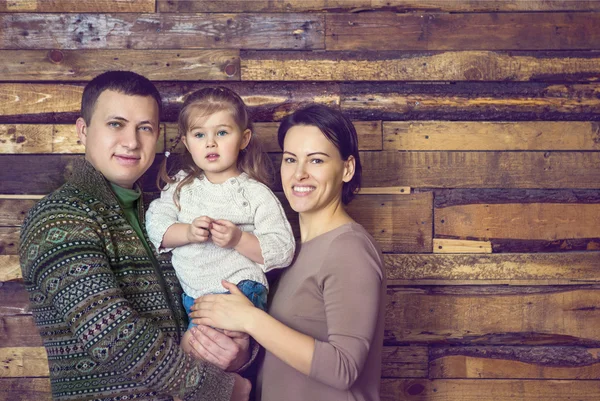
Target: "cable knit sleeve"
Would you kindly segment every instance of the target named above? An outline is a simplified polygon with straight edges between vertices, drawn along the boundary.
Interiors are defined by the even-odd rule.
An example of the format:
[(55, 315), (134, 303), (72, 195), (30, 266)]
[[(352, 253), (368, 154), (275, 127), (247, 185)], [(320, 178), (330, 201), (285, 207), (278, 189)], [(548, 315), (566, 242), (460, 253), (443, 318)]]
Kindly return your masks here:
[[(146, 228), (150, 241), (159, 253), (171, 251), (174, 248), (165, 248), (161, 246), (164, 235), (169, 227), (178, 221), (179, 211), (174, 201), (173, 196), (176, 190), (177, 182), (169, 185), (166, 189), (162, 191), (159, 198), (151, 202), (146, 213)], [(177, 175), (178, 180), (182, 178), (181, 173)]]
[(327, 342), (316, 340), (311, 369), (309, 376), (318, 381), (341, 390), (348, 390), (360, 375), (364, 367), (375, 333), (380, 307), (380, 302), (385, 295), (381, 289), (383, 277), (382, 262), (378, 251), (365, 234), (358, 233), (345, 233), (336, 238), (332, 243), (323, 264), (319, 282), (323, 294), (328, 333)]
[(260, 184), (259, 191), (261, 192), (257, 198), (260, 200), (255, 213), (254, 221), (255, 229), (253, 233), (259, 241), (264, 262), (263, 269), (266, 272), (272, 269), (287, 267), (291, 262), (293, 258), (295, 250), (295, 241), (291, 227), (281, 204), (277, 198), (267, 187)]
[[(107, 225), (100, 221), (94, 222), (83, 209), (89, 207), (84, 204), (79, 208), (66, 204), (56, 213), (50, 213), (52, 207), (40, 208), (38, 214), (31, 217), (24, 228), (21, 240), (21, 261), (25, 280), (31, 288), (35, 288), (32, 297), (46, 300), (63, 320), (88, 357), (86, 363), (88, 367), (104, 366), (107, 372), (115, 372), (116, 377), (122, 377), (161, 395), (171, 395), (187, 400), (230, 400), (234, 377), (206, 362), (195, 360), (184, 352), (173, 337), (165, 335), (147, 315), (141, 314), (126, 299), (108, 260), (102, 235)], [(60, 227), (60, 233), (55, 229), (47, 230), (53, 226)]]

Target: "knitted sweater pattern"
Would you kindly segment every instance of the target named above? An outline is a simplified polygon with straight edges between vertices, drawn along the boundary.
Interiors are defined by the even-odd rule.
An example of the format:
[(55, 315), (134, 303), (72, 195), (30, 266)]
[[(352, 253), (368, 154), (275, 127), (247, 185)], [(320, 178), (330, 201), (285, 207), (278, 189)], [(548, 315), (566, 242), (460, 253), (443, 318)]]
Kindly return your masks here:
[[(146, 216), (147, 222), (146, 227), (150, 240), (157, 250), (172, 251), (173, 257), (172, 261), (181, 284), (186, 294), (194, 298), (211, 293), (225, 292), (221, 280), (225, 279), (236, 284), (243, 280), (251, 280), (260, 283), (269, 288), (265, 273), (273, 269), (287, 267), (293, 259), (295, 247), (293, 232), (280, 202), (267, 186), (249, 177), (245, 172), (220, 184), (212, 183), (204, 177), (195, 179), (190, 183), (182, 187), (179, 199), (180, 209), (175, 203), (173, 197), (177, 184), (168, 185), (167, 189), (161, 192), (161, 197), (150, 204)], [(256, 263), (244, 256), (234, 249), (219, 247), (210, 240), (202, 243), (192, 243), (172, 249), (160, 248), (165, 233), (170, 226), (176, 223), (191, 223), (199, 216), (207, 216), (215, 220), (223, 219), (230, 221), (243, 231), (252, 233), (258, 240), (264, 261), (263, 264)], [(178, 182), (188, 175), (181, 170), (175, 177)]]
[[(20, 242), (20, 259), (24, 282), (30, 296), (31, 310), (47, 350), (53, 399), (60, 400), (171, 400), (172, 395), (187, 400), (229, 400), (233, 383), (232, 376), (205, 362), (195, 360), (180, 349), (179, 338), (186, 326), (184, 311), (181, 302), (181, 289), (171, 264), (169, 255), (148, 255), (142, 242), (126, 219), (117, 199), (103, 176), (87, 162), (82, 161), (66, 184), (39, 202), (31, 209), (22, 226)], [(143, 203), (140, 199), (138, 213), (143, 228)]]

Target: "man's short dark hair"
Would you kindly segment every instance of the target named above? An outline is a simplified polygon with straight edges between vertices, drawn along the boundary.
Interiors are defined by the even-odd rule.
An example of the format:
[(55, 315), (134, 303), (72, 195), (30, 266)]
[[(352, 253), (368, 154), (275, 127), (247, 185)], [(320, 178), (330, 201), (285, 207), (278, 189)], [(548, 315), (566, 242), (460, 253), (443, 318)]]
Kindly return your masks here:
[(91, 119), (99, 96), (106, 90), (110, 90), (130, 96), (151, 96), (156, 100), (160, 114), (162, 110), (162, 103), (160, 94), (154, 84), (146, 78), (134, 72), (128, 71), (116, 71), (108, 71), (97, 76), (90, 81), (86, 86), (82, 95), (81, 114), (87, 125), (91, 124)]

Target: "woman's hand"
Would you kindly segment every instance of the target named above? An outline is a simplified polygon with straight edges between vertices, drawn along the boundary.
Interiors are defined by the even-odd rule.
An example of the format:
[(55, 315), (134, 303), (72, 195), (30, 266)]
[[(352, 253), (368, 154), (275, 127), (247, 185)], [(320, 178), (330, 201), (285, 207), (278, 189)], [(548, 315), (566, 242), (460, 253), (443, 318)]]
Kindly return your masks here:
[(197, 358), (211, 363), (217, 366), (223, 370), (236, 371), (246, 363), (250, 358), (249, 341), (249, 336), (244, 333), (228, 332), (222, 333), (210, 327), (204, 326), (198, 326), (190, 329), (191, 335), (189, 341), (192, 355)]
[(232, 331), (247, 332), (255, 312), (260, 310), (254, 307), (251, 301), (232, 283), (222, 280), (222, 285), (232, 294), (215, 294), (207, 295), (197, 298), (191, 308), (190, 318), (192, 318), (193, 323), (216, 327)]

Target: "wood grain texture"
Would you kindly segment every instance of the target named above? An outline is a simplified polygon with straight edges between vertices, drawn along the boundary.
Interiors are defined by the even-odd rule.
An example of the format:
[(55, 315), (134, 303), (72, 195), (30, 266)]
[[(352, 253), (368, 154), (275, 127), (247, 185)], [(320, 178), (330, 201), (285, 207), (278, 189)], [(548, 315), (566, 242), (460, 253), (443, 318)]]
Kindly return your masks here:
[(595, 348), (571, 347), (517, 347), (498, 346), (464, 347), (440, 347), (432, 348), (429, 369), (430, 378), (516, 379), (600, 379), (600, 369), (599, 350)]
[[(600, 42), (600, 32), (595, 28), (600, 22), (600, 13), (575, 12), (563, 13), (518, 13), (444, 14), (422, 13), (400, 14), (389, 12), (326, 14), (326, 28), (325, 49), (330, 50), (554, 50), (598, 49)], [(402, 38), (402, 40), (380, 40), (391, 37)]]
[(0, 48), (20, 50), (31, 49), (139, 49), (236, 49), (324, 49), (324, 16), (317, 14), (138, 14), (28, 14), (16, 13), (14, 14), (0, 14)]
[(365, 167), (363, 171), (363, 181), (370, 186), (409, 186), (413, 188), (431, 187), (446, 188), (600, 188), (600, 153), (596, 152), (424, 152), (406, 152), (382, 151), (380, 152), (364, 152), (361, 156), (361, 161)]
[(29, 401), (33, 400), (40, 401), (52, 401), (50, 382), (49, 378), (45, 377), (46, 378), (27, 378), (27, 380), (23, 380), (23, 378), (0, 378), (0, 401)]
[[(85, 148), (81, 143), (77, 135), (75, 124), (0, 124), (0, 154), (85, 154)], [(160, 130), (161, 135), (156, 146), (156, 152), (160, 153), (164, 152), (165, 125), (161, 123)]]
[(19, 263), (19, 259), (18, 255), (0, 255), (0, 282), (22, 279), (22, 275)]
[(576, 400), (581, 401), (596, 401), (600, 392), (600, 382), (596, 380), (514, 380), (508, 379), (503, 380), (481, 379), (444, 379), (430, 380), (408, 379), (382, 379), (381, 401), (478, 401), (528, 401), (533, 400), (556, 401)]
[(388, 303), (386, 309), (385, 341), (388, 345), (435, 343), (449, 344), (494, 345), (504, 344), (509, 345), (577, 345), (596, 346), (600, 344), (600, 337), (596, 328), (600, 321), (600, 310), (596, 306), (600, 297), (599, 286), (565, 287), (502, 287), (498, 286), (450, 287), (434, 287), (388, 289)]
[(240, 79), (240, 70), (239, 49), (223, 50), (129, 50), (125, 49), (105, 50), (62, 50), (54, 49), (49, 51), (43, 50), (0, 50), (0, 57), (2, 61), (3, 81), (79, 81), (88, 80), (108, 70), (129, 70), (140, 74), (151, 80), (176, 81), (216, 81)]
[(3, 347), (39, 347), (43, 346), (43, 343), (37, 327), (31, 314), (14, 314), (10, 315), (4, 315), (0, 316), (0, 342)]
[(16, 227), (0, 227), (0, 255), (18, 255), (19, 236), (20, 232), (20, 228)]
[(79, 0), (0, 0), (0, 12), (25, 12), (78, 13), (84, 13), (88, 12), (92, 13), (121, 12), (145, 12), (150, 13), (155, 11), (155, 0), (87, 0), (83, 1)]
[(284, 51), (242, 51), (241, 56), (241, 79), (245, 81), (277, 80), (282, 81), (308, 80), (319, 81), (494, 81), (563, 81), (597, 81), (600, 77), (599, 53), (595, 52), (522, 52), (460, 51), (435, 52), (363, 51), (292, 52)]
[(573, 285), (589, 283), (596, 283), (600, 281), (600, 273), (598, 266), (600, 259), (600, 252), (571, 252), (569, 253), (475, 254), (458, 255), (454, 254), (388, 254), (384, 255), (388, 280), (388, 285), (483, 285), (488, 284), (509, 285)]
[(447, 239), (433, 238), (433, 253), (455, 254), (466, 253), (492, 253), (492, 246), (491, 242), (487, 241), (462, 240), (452, 239)]
[[(381, 121), (355, 121), (353, 123), (356, 128), (359, 140), (359, 150), (382, 150), (382, 125)], [(254, 123), (254, 133), (259, 139), (264, 151), (269, 152), (281, 152), (278, 142), (277, 133), (280, 124), (276, 122)], [(178, 136), (178, 129), (177, 124), (166, 124), (166, 138), (167, 148), (171, 149), (175, 142)], [(184, 150), (183, 142), (179, 142), (174, 150), (175, 152), (180, 153)], [(0, 131), (2, 126), (0, 124)]]
[(600, 204), (563, 204), (541, 203), (523, 204), (513, 203), (511, 204), (487, 204), (452, 206), (435, 210), (435, 235), (488, 239), (493, 238), (544, 240), (550, 241), (559, 239), (600, 238)]
[(25, 377), (48, 376), (49, 373), (46, 349), (42, 347), (8, 348), (2, 347), (0, 350), (0, 377)]
[(32, 199), (12, 199), (8, 200), (4, 199), (0, 199), (0, 227), (19, 227), (22, 223), (25, 216), (28, 211), (37, 201)]
[(450, 151), (461, 150), (484, 151), (563, 151), (600, 150), (600, 125), (596, 122), (546, 122), (542, 121), (530, 122), (461, 122), (439, 121), (408, 121), (404, 122), (385, 122), (383, 126), (384, 150), (425, 151)]
[[(549, 121), (600, 121), (600, 83), (587, 84), (497, 83), (416, 84), (393, 82), (348, 83), (326, 82), (278, 82), (231, 82), (219, 83), (237, 92), (247, 104), (255, 122), (273, 122), (310, 103), (320, 103), (341, 109), (351, 120), (362, 121), (390, 120), (395, 121), (428, 120), (484, 121), (524, 121), (540, 120)], [(0, 83), (0, 123), (53, 123), (72, 124), (78, 118), (83, 84), (60, 84)], [(163, 99), (163, 122), (175, 122), (184, 97), (195, 91), (212, 84), (204, 82), (156, 82)]]
[(224, 0), (220, 1), (208, 0), (157, 0), (157, 8), (159, 12), (271, 12), (338, 11), (354, 12), (385, 9), (399, 12), (418, 11), (473, 12), (520, 11), (600, 11), (600, 5), (593, 0), (510, 0), (410, 0), (288, 0), (284, 2), (268, 0)]

